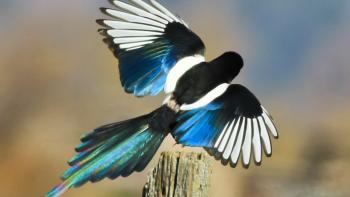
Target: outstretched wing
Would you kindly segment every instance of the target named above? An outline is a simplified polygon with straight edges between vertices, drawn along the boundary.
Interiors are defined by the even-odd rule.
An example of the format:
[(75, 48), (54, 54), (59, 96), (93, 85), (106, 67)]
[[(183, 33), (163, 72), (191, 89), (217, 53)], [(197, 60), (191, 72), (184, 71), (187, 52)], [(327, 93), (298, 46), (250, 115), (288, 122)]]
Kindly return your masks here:
[(238, 162), (240, 155), (242, 155), (243, 166), (248, 167), (250, 163), (252, 152), (254, 152), (254, 159), (256, 164), (260, 164), (262, 160), (262, 148), (269, 157), (272, 153), (272, 149), (270, 136), (277, 138), (278, 134), (271, 117), (252, 93), (247, 89), (240, 85), (231, 85), (226, 92), (209, 104), (204, 107), (183, 112), (178, 118), (178, 124), (174, 130), (173, 135), (178, 143), (188, 146), (205, 147), (208, 153), (215, 156), (216, 159), (220, 160), (225, 164), (229, 163), (234, 167)]
[(105, 37), (104, 41), (119, 60), (119, 67), (121, 83), (127, 93), (131, 93), (139, 97), (150, 95), (156, 95), (163, 90), (170, 71), (179, 62), (178, 66), (186, 68), (188, 62), (182, 60), (187, 57), (191, 57), (189, 64), (199, 63), (205, 60), (203, 56), (205, 47), (201, 39), (189, 29), (185, 22), (173, 14), (155, 0), (151, 0), (147, 3), (141, 0), (129, 0), (128, 3), (120, 1), (110, 1), (117, 9), (101, 8), (102, 12), (114, 19), (98, 20), (97, 22), (105, 27), (99, 31)]

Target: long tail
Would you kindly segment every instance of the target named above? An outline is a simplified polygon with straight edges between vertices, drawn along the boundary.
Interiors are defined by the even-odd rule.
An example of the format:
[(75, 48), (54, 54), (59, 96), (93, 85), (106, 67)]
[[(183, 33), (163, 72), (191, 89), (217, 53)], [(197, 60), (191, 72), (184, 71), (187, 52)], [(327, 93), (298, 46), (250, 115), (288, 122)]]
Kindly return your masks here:
[(88, 134), (81, 139), (82, 143), (75, 150), (79, 153), (68, 162), (71, 167), (64, 174), (61, 178), (64, 181), (45, 195), (48, 197), (54, 197), (59, 196), (69, 189), (75, 187), (79, 187), (89, 181), (96, 182), (106, 178), (114, 179), (120, 176), (126, 177), (135, 171), (142, 171), (150, 161), (167, 134), (166, 132), (155, 131), (149, 127), (149, 123), (153, 117), (153, 113), (150, 114), (122, 122), (112, 124), (101, 127)]

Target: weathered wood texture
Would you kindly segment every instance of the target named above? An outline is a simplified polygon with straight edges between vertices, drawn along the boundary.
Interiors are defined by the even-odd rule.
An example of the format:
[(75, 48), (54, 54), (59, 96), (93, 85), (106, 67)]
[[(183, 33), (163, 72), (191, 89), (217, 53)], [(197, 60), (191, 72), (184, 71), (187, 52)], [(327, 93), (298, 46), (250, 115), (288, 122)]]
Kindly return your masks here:
[(154, 168), (148, 179), (143, 191), (143, 197), (209, 197), (210, 182), (211, 178), (213, 161), (206, 153), (197, 153), (175, 152), (162, 152), (158, 165)]

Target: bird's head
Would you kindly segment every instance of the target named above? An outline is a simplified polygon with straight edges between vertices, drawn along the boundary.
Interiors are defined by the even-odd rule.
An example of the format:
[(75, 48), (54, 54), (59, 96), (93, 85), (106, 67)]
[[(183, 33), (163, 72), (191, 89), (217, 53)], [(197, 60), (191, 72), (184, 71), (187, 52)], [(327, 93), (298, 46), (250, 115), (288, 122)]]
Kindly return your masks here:
[(238, 75), (244, 64), (242, 57), (237, 53), (235, 52), (226, 52), (220, 56), (212, 61), (213, 62), (210, 62), (214, 67), (219, 77), (226, 83), (231, 83), (236, 76)]

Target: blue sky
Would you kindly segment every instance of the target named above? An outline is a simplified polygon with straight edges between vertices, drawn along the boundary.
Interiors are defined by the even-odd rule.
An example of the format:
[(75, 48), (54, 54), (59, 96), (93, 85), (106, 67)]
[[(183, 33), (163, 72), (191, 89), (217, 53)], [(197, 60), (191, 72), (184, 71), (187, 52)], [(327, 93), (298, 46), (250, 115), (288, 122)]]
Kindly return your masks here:
[(237, 0), (232, 2), (240, 7), (240, 13), (251, 25), (256, 31), (255, 36), (257, 36), (262, 43), (260, 57), (253, 62), (266, 68), (266, 73), (280, 73), (277, 83), (282, 83), (286, 80), (292, 80), (293, 76), (298, 74), (298, 72), (301, 68), (303, 59), (314, 47), (318, 47), (318, 42), (328, 39), (332, 32), (336, 31), (339, 26), (349, 22), (346, 13), (350, 11), (349, 8), (350, 1), (328, 0), (307, 0), (282, 1), (270, 0), (266, 1), (250, 0)]
[[(263, 1), (255, 0), (223, 0), (219, 1), (203, 0), (195, 0), (191, 1), (183, 0), (172, 1), (168, 0), (162, 2), (176, 12), (183, 15), (185, 20), (192, 20), (187, 18), (189, 12), (195, 12), (203, 14), (204, 19), (210, 15), (224, 14), (228, 18), (232, 17), (243, 25), (238, 27), (234, 24), (227, 24), (226, 28), (234, 34), (236, 34), (246, 31), (246, 40), (251, 40), (254, 51), (250, 51), (249, 57), (246, 62), (250, 65), (245, 68), (249, 74), (245, 79), (249, 84), (257, 84), (270, 87), (272, 89), (298, 85), (299, 77), (306, 67), (305, 62), (309, 62), (310, 55), (327, 41), (333, 39), (332, 37), (338, 30), (345, 26), (349, 26), (350, 1), (346, 0), (297, 0), (289, 1), (267, 0)], [(49, 2), (42, 0), (26, 1), (12, 0), (12, 1), (0, 1), (0, 20), (3, 24), (11, 23), (11, 19), (20, 15), (27, 17), (28, 15), (35, 13), (33, 10), (51, 10), (42, 13), (43, 17), (47, 14), (54, 11), (52, 14), (60, 15), (63, 8), (82, 10), (94, 12), (91, 16), (92, 19), (98, 12), (96, 7), (108, 5), (107, 1), (86, 1), (80, 0), (72, 2), (65, 2), (54, 0)], [(221, 7), (226, 10), (219, 14), (216, 9), (210, 7), (204, 11), (200, 9), (202, 5)], [(266, 80), (266, 76), (270, 76), (274, 75), (272, 80)], [(237, 31), (240, 27), (244, 31)], [(210, 10), (215, 10), (211, 13), (210, 14)]]

